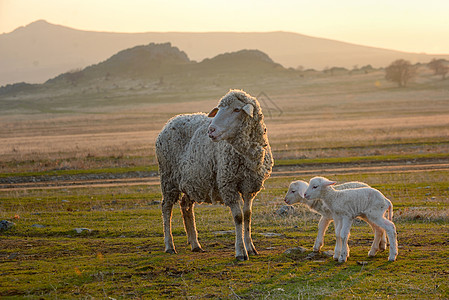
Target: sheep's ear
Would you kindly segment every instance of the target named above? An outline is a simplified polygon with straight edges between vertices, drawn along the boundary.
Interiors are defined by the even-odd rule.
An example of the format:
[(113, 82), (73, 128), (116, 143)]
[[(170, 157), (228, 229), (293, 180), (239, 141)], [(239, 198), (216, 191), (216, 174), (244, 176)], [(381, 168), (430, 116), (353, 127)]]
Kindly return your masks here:
[(208, 117), (212, 117), (211, 118), (215, 117), (216, 113), (217, 115), (218, 109), (219, 108), (216, 108), (212, 109), (212, 110), (208, 115)]
[(246, 113), (251, 117), (253, 117), (254, 108), (251, 104), (247, 104), (241, 109), (244, 109), (242, 110), (246, 112), (244, 113)]

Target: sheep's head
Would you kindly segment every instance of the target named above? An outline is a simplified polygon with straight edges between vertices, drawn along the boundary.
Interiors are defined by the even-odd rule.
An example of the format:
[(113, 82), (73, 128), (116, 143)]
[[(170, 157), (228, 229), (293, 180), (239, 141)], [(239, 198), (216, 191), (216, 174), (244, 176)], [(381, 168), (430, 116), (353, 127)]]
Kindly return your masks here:
[(324, 190), (328, 187), (335, 184), (336, 183), (335, 181), (331, 181), (323, 177), (315, 177), (310, 180), (309, 185), (307, 189), (304, 194), (304, 198), (308, 200), (311, 200), (320, 199), (320, 196), (323, 191)]
[(218, 106), (209, 113), (209, 117), (214, 117), (208, 129), (208, 134), (211, 139), (216, 142), (222, 140), (231, 140), (237, 136), (244, 128), (246, 123), (259, 119), (260, 108), (256, 100), (244, 92), (240, 91), (232, 90), (221, 99)]
[(304, 196), (304, 194), (308, 187), (308, 183), (305, 182), (300, 180), (296, 180), (298, 181), (293, 181), (290, 185), (287, 193), (285, 197), (285, 202), (290, 205), (300, 202), (303, 202)]

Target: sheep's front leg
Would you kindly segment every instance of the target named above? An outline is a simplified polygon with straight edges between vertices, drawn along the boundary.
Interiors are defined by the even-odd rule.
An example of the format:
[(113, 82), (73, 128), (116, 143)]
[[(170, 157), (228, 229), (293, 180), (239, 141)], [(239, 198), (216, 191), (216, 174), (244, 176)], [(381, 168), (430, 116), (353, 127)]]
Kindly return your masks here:
[(238, 200), (229, 205), (231, 210), (235, 225), (236, 240), (235, 241), (235, 252), (236, 252), (235, 256), (237, 260), (242, 261), (247, 260), (249, 259), (247, 251), (245, 245), (243, 241), (243, 225), (242, 227), (243, 219), (243, 215), (241, 206)]
[(341, 250), (340, 256), (338, 260), (341, 263), (346, 262), (348, 257), (349, 257), (349, 249), (348, 242), (350, 231), (351, 226), (352, 224), (352, 220), (346, 217), (342, 217), (341, 224), (340, 235), (342, 246), (341, 245), (342, 252)]
[(258, 255), (258, 253), (253, 243), (251, 235), (251, 223), (252, 207), (253, 197), (249, 196), (250, 197), (245, 197), (244, 202), (243, 210), (244, 228), (244, 240), (245, 246), (249, 255)]
[(188, 242), (191, 246), (192, 252), (204, 252), (204, 251), (198, 241), (197, 235), (197, 231), (195, 222), (194, 207), (194, 202), (190, 200), (190, 199), (187, 195), (183, 195), (180, 202), (181, 209), (184, 225), (188, 240)]
[(324, 239), (325, 233), (329, 225), (332, 221), (333, 220), (324, 216), (321, 216), (318, 226), (318, 233), (313, 249), (314, 252), (319, 252), (324, 244)]

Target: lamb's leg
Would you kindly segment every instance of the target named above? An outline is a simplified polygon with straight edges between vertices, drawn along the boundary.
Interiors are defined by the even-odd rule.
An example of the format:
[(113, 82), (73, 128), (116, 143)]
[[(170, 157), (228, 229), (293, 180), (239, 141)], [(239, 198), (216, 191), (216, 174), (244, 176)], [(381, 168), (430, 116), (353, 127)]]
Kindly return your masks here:
[(198, 241), (195, 221), (194, 208), (194, 202), (190, 200), (190, 199), (187, 195), (183, 195), (180, 202), (181, 210), (183, 218), (184, 225), (188, 240), (188, 242), (191, 246), (192, 252), (204, 252), (204, 251)]
[(369, 218), (371, 222), (375, 223), (378, 226), (384, 229), (388, 237), (389, 243), (390, 243), (389, 256), (389, 261), (395, 261), (398, 254), (398, 250), (397, 237), (396, 228), (393, 222), (387, 219), (382, 216), (378, 217), (377, 216), (373, 216)]
[(338, 261), (341, 263), (346, 262), (348, 257), (349, 257), (349, 249), (348, 242), (350, 231), (351, 226), (352, 224), (352, 220), (346, 217), (343, 217), (341, 221), (341, 226), (340, 235), (342, 246), (340, 256)]
[(374, 232), (374, 238), (370, 251), (368, 252), (368, 256), (373, 257), (375, 256), (378, 251), (384, 251), (386, 246), (386, 244), (385, 231), (380, 227), (375, 224), (366, 218), (361, 218), (367, 223), (368, 223)]
[(334, 218), (335, 236), (336, 240), (336, 244), (335, 246), (333, 259), (337, 261), (339, 259), (341, 251), (342, 251), (342, 245), (340, 236), (341, 226), (342, 222), (340, 218)]
[(249, 259), (247, 251), (245, 245), (243, 241), (243, 225), (242, 227), (243, 219), (243, 215), (241, 206), (239, 202), (240, 201), (235, 201), (228, 205), (229, 206), (231, 210), (233, 217), (235, 225), (236, 240), (235, 241), (235, 249), (236, 253), (235, 255), (236, 259), (242, 261), (247, 260)]
[(244, 198), (243, 214), (244, 218), (244, 241), (247, 251), (249, 255), (258, 255), (258, 253), (253, 243), (251, 235), (251, 223), (252, 207), (253, 197), (249, 196), (248, 196)]
[(164, 236), (165, 252), (168, 253), (175, 254), (176, 252), (173, 240), (171, 225), (172, 212), (174, 203), (179, 199), (180, 193), (174, 189), (165, 189), (162, 187), (163, 191), (162, 210), (163, 220)]
[(329, 225), (332, 221), (333, 220), (324, 216), (321, 216), (318, 226), (318, 234), (312, 251), (319, 252), (324, 244), (324, 239), (325, 233)]

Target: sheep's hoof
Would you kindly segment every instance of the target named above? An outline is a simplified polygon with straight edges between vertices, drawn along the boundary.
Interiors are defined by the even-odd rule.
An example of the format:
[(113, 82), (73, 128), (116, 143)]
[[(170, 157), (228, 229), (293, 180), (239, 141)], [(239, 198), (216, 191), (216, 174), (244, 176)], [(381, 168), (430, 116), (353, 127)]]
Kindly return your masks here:
[(201, 252), (201, 253), (206, 251), (204, 250), (200, 247), (195, 247), (197, 248), (193, 248), (192, 251), (193, 252)]
[(394, 257), (387, 259), (391, 262), (394, 262), (396, 259), (396, 257)]
[(250, 250), (252, 251), (248, 251), (248, 254), (251, 255), (259, 255), (258, 251), (255, 249)]
[(172, 254), (177, 254), (176, 250), (174, 249), (168, 249), (164, 251), (167, 253)]
[(246, 255), (242, 255), (240, 256), (236, 256), (236, 259), (239, 261), (244, 261), (249, 260), (249, 257)]

